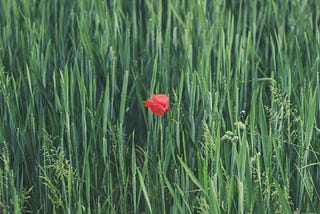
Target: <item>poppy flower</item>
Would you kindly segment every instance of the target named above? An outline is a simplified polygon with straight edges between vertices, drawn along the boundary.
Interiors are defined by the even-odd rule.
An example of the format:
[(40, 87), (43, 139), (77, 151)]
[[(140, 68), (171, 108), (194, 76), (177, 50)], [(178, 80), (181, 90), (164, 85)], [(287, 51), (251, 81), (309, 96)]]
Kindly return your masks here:
[(145, 101), (144, 105), (145, 107), (149, 107), (152, 112), (156, 115), (158, 116), (162, 116), (166, 111), (170, 109), (169, 104), (168, 105), (169, 100), (168, 96), (164, 94), (151, 94), (151, 100), (149, 100)]

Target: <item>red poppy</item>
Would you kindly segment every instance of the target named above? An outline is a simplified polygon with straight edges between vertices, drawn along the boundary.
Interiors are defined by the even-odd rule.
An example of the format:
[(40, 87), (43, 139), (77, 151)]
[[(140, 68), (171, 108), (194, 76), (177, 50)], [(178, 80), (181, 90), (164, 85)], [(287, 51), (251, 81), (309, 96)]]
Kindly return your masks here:
[(147, 100), (144, 104), (145, 107), (149, 107), (152, 112), (156, 115), (158, 116), (162, 116), (166, 111), (170, 109), (168, 102), (169, 100), (168, 96), (164, 94), (151, 94), (151, 100)]

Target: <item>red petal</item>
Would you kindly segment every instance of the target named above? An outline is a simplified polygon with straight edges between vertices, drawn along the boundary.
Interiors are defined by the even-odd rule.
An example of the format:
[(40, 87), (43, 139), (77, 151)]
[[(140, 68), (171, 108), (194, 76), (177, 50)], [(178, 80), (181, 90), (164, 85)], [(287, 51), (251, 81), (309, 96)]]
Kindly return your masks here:
[(153, 101), (149, 100), (147, 100), (146, 102), (145, 100), (144, 106), (147, 107), (148, 107), (153, 104)]
[(170, 108), (168, 104), (169, 100), (168, 96), (164, 94), (151, 94), (151, 99), (153, 100), (146, 100), (144, 104), (145, 107), (149, 107), (152, 112), (156, 115), (161, 116), (167, 111), (165, 110), (169, 110)]
[(156, 115), (161, 116), (165, 113), (166, 109), (161, 105), (153, 103), (153, 105), (152, 103), (149, 107), (152, 112)]
[(159, 103), (168, 105), (168, 103), (169, 99), (167, 95), (163, 94), (152, 94), (151, 97), (154, 102), (158, 102)]

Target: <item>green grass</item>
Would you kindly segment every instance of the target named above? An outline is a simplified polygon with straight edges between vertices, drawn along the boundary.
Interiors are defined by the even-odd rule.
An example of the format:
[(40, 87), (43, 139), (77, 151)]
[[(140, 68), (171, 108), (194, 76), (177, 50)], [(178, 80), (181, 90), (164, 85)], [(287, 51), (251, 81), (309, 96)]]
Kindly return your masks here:
[[(320, 75), (320, 1), (287, 0), (278, 1), (248, 0), (211, 1), (201, 0), (141, 0), (123, 1), (81, 0), (59, 1), (1, 0), (0, 8), (0, 213), (294, 213), (317, 213), (320, 209)], [(162, 117), (155, 116), (143, 105), (152, 93), (164, 93), (169, 96), (171, 109)]]

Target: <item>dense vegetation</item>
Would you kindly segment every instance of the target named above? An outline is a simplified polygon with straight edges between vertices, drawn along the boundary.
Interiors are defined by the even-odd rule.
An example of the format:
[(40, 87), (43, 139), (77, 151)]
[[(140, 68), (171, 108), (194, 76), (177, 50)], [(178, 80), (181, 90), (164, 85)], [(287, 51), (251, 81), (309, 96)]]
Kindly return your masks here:
[[(1, 0), (0, 8), (0, 213), (240, 213), (265, 213), (318, 212), (320, 208), (320, 44), (320, 1), (286, 0), (211, 0), (109, 0)], [(143, 106), (152, 93), (163, 93), (169, 96), (170, 110), (159, 117)]]

